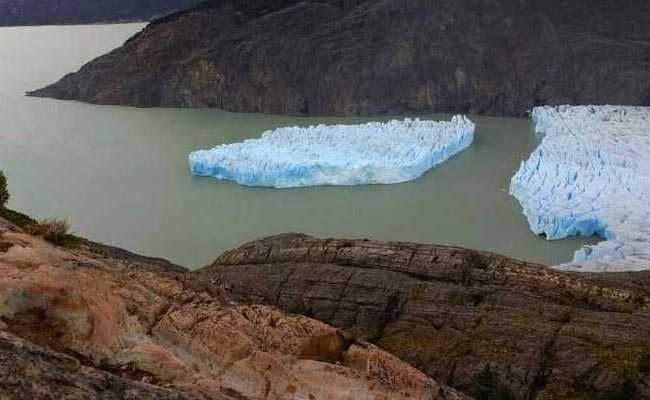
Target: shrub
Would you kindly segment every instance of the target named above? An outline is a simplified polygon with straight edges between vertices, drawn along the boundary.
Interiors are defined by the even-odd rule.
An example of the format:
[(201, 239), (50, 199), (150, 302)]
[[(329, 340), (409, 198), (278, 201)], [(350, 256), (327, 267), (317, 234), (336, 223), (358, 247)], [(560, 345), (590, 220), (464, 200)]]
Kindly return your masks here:
[(650, 375), (650, 352), (648, 352), (643, 355), (639, 361), (638, 366), (639, 370), (641, 373), (646, 375)]
[(595, 398), (598, 400), (632, 400), (637, 398), (637, 390), (634, 384), (630, 379), (626, 379), (620, 387), (611, 390)]
[(10, 195), (8, 189), (7, 181), (3, 171), (0, 171), (0, 207), (4, 207), (7, 203), (10, 197)]
[(508, 389), (499, 385), (497, 376), (491, 369), (489, 365), (487, 365), (473, 377), (471, 395), (477, 400), (511, 400), (515, 398)]
[(27, 230), (33, 235), (42, 237), (42, 238), (50, 243), (57, 245), (63, 245), (67, 243), (70, 237), (69, 233), (70, 227), (69, 222), (62, 220), (44, 220), (30, 225)]

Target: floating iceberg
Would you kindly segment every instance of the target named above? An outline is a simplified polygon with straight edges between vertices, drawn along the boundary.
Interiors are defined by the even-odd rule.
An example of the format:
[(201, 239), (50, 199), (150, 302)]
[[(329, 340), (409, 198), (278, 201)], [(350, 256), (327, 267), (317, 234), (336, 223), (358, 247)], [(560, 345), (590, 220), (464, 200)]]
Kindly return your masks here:
[(386, 184), (404, 182), (418, 178), (427, 171), (468, 147), (473, 142), (475, 125), (464, 116), (456, 116), (449, 122), (423, 121), (416, 119), (408, 119), (384, 123), (374, 122), (361, 125), (342, 125), (281, 128), (263, 133), (260, 138), (247, 140), (243, 142), (218, 146), (210, 150), (202, 150), (191, 153), (189, 159), (192, 175), (215, 177), (219, 179), (232, 180), (244, 185), (282, 188), (323, 185)]
[(532, 114), (535, 130), (544, 135), (542, 143), (522, 165), (511, 181), (511, 192), (521, 203), (532, 230), (537, 234), (545, 234), (549, 241), (575, 235), (597, 235), (607, 240), (594, 246), (586, 246), (577, 252), (573, 261), (556, 268), (568, 270), (595, 271), (629, 271), (650, 269), (650, 107), (585, 106), (536, 107)]

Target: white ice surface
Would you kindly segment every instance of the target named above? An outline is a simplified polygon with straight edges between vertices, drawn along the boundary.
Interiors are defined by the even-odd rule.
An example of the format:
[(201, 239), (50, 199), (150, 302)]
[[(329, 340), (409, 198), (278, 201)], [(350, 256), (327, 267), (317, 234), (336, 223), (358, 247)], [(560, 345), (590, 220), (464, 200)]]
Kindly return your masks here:
[(450, 122), (423, 121), (418, 119), (395, 120), (385, 123), (373, 122), (361, 125), (325, 125), (281, 128), (265, 132), (259, 139), (251, 139), (238, 143), (221, 145), (209, 150), (202, 150), (191, 153), (189, 157), (191, 174), (235, 181), (243, 185), (283, 188), (324, 185), (348, 185), (400, 183), (418, 178), (427, 171), (468, 147), (473, 142), (475, 125), (464, 116), (455, 116)]
[(540, 107), (533, 110), (532, 116), (535, 130), (544, 135), (542, 143), (522, 165), (511, 181), (511, 192), (521, 203), (532, 230), (537, 234), (545, 234), (550, 241), (576, 235), (598, 235), (607, 240), (593, 246), (586, 246), (576, 252), (574, 261), (556, 268), (568, 270), (595, 271), (630, 271), (650, 269), (650, 107), (588, 106), (560, 106), (556, 107)]

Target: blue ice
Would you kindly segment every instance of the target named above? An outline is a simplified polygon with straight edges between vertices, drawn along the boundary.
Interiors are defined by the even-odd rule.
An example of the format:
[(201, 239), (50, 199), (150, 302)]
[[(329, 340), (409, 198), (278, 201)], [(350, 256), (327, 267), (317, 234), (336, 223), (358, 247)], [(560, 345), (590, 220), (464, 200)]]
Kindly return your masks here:
[(374, 122), (358, 125), (323, 125), (304, 127), (286, 127), (264, 132), (260, 138), (246, 140), (240, 143), (219, 145), (210, 150), (200, 150), (190, 154), (189, 159), (191, 174), (198, 176), (209, 176), (224, 180), (231, 180), (243, 185), (282, 188), (331, 185), (393, 184), (416, 179), (432, 168), (465, 149), (473, 142), (475, 125), (465, 116), (455, 116), (450, 121), (440, 122), (415, 119), (395, 120), (386, 123)]
[(573, 262), (556, 267), (563, 270), (600, 271), (630, 271), (650, 269), (650, 107), (601, 106), (547, 106), (533, 109), (532, 116), (535, 131), (543, 135), (542, 143), (522, 165), (511, 181), (510, 193), (520, 201), (533, 233), (545, 235), (550, 241), (577, 235), (597, 235), (606, 240), (596, 245), (584, 247), (576, 252)]

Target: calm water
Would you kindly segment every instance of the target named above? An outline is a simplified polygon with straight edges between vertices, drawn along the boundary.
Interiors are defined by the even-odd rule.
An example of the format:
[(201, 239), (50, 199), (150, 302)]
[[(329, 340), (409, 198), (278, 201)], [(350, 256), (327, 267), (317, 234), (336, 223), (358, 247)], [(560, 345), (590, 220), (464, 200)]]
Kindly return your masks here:
[[(530, 233), (518, 203), (507, 194), (508, 181), (520, 163), (537, 145), (528, 120), (473, 117), (479, 128), (474, 146), (417, 181), (392, 186), (326, 187), (286, 190), (248, 188), (207, 178), (193, 178), (188, 174), (187, 156), (190, 151), (259, 135), (264, 130), (283, 125), (366, 121), (358, 118), (301, 118), (229, 113), (213, 110), (141, 109), (94, 105), (24, 97), (23, 92), (50, 83), (96, 56), (120, 45), (124, 40), (144, 26), (139, 24), (100, 26), (0, 28), (0, 167), (8, 176), (12, 196), (10, 205), (37, 217), (69, 218), (77, 234), (145, 254), (160, 256), (193, 268), (204, 265), (225, 250), (258, 237), (285, 232), (302, 232), (322, 237), (371, 238), (457, 245), (503, 253), (525, 259), (551, 263), (566, 262), (585, 240), (546, 241)], [(443, 115), (425, 118), (449, 118)]]

